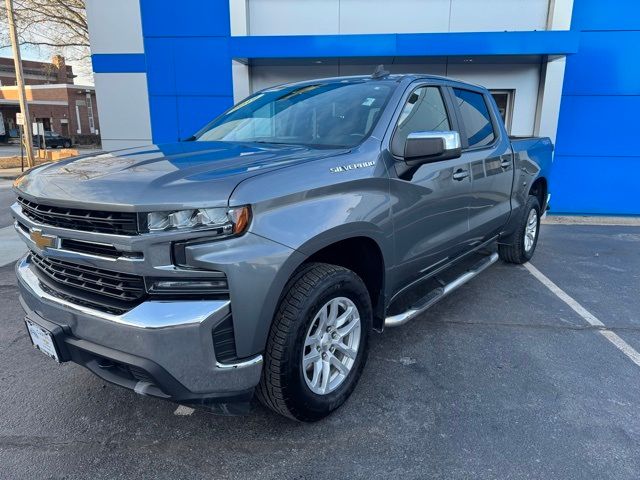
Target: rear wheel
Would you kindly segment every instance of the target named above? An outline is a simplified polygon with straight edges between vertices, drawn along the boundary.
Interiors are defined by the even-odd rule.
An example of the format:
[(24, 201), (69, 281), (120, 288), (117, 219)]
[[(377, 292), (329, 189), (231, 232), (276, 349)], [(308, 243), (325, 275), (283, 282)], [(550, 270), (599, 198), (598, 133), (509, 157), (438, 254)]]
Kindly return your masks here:
[(69, 148), (71, 147), (71, 143), (67, 141), (65, 143), (64, 141), (63, 148)]
[(256, 394), (261, 402), (276, 412), (299, 421), (315, 421), (323, 418), (342, 405), (354, 389), (366, 362), (369, 334), (372, 323), (372, 309), (368, 292), (362, 280), (353, 272), (342, 267), (314, 262), (306, 266), (290, 281), (271, 328), (267, 344), (263, 374)]
[(540, 206), (537, 197), (530, 195), (521, 213), (514, 239), (514, 243), (510, 245), (499, 245), (499, 255), (502, 260), (511, 263), (521, 264), (529, 261), (532, 257), (536, 248), (539, 235), (540, 225)]

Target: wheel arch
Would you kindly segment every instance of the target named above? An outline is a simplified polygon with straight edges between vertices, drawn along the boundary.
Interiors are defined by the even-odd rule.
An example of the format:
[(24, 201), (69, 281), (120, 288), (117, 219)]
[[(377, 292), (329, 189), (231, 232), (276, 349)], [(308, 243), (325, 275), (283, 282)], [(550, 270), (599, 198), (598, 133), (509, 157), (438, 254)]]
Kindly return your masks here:
[(541, 210), (541, 215), (545, 212), (547, 200), (548, 186), (547, 180), (544, 176), (540, 176), (534, 180), (529, 190), (529, 195), (533, 195), (537, 197)]
[(382, 249), (374, 239), (368, 236), (354, 236), (341, 239), (316, 250), (304, 263), (315, 262), (326, 263), (341, 266), (354, 272), (362, 279), (369, 293), (371, 300), (374, 317), (373, 326), (377, 329), (382, 329), (385, 303), (385, 261)]
[(387, 240), (382, 232), (376, 229), (371, 229), (369, 224), (362, 225), (346, 224), (330, 229), (304, 243), (297, 250), (304, 254), (304, 260), (300, 261), (282, 287), (277, 304), (279, 304), (288, 287), (289, 283), (306, 264), (316, 262), (338, 265), (353, 271), (362, 279), (370, 295), (374, 317), (373, 325), (378, 331), (383, 329), (386, 297), (385, 291), (386, 269), (391, 262), (391, 247), (385, 244)]

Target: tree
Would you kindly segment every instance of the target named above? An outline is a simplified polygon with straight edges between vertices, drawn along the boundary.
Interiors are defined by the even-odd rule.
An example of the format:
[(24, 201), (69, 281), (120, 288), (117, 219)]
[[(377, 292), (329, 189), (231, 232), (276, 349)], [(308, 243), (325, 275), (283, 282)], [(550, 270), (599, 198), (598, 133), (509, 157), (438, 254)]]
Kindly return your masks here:
[[(20, 44), (43, 50), (50, 55), (55, 54), (61, 54), (78, 65), (81, 69), (90, 68), (90, 61), (89, 38), (84, 0), (14, 0), (14, 9)], [(9, 45), (8, 33), (6, 23), (6, 9), (2, 3), (0, 14), (2, 18), (0, 25), (0, 47), (5, 47)]]

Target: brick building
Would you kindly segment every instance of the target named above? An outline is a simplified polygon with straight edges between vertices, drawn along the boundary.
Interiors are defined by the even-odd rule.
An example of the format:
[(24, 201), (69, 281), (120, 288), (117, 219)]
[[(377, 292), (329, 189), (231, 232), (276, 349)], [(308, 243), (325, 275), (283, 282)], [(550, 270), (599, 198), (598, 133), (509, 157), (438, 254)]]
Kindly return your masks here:
[[(51, 62), (22, 61), (26, 87), (26, 93), (32, 122), (42, 122), (46, 130), (50, 130), (73, 139), (74, 143), (99, 143), (99, 122), (94, 87), (90, 86), (75, 85), (73, 81), (74, 77), (72, 66), (67, 66), (61, 56), (55, 56)], [(5, 141), (12, 137), (18, 137), (16, 114), (19, 110), (18, 93), (12, 58), (0, 58), (0, 112), (4, 121), (5, 133)]]

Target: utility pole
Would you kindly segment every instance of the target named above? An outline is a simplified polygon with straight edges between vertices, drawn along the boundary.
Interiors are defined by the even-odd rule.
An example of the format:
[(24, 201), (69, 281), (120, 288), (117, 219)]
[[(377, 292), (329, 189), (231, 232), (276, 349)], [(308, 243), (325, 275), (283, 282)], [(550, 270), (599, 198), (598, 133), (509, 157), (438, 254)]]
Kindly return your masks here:
[(25, 147), (27, 155), (27, 161), (29, 168), (34, 166), (33, 146), (31, 118), (29, 114), (24, 82), (21, 57), (15, 22), (13, 6), (13, 0), (5, 0), (8, 19), (10, 38), (12, 47), (19, 97), (20, 108), (24, 118), (24, 126)]

